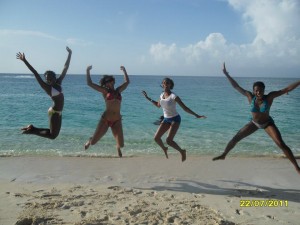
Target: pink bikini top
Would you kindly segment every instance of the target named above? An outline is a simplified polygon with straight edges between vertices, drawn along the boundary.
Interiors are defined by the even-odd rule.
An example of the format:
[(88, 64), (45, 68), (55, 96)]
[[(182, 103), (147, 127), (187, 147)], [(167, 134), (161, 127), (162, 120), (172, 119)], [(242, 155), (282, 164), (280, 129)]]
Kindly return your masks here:
[(114, 93), (110, 92), (109, 91), (106, 95), (106, 100), (109, 100), (107, 101), (117, 99), (121, 101), (122, 99), (122, 97), (120, 93), (118, 92), (116, 96)]

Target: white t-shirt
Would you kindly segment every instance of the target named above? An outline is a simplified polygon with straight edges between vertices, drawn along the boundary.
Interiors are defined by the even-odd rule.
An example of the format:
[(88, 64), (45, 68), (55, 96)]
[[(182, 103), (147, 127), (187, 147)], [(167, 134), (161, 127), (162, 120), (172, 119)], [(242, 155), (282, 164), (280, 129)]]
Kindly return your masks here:
[(164, 93), (163, 92), (160, 96), (160, 104), (163, 110), (164, 117), (166, 118), (170, 118), (174, 117), (178, 115), (178, 112), (176, 110), (176, 103), (175, 98), (177, 97), (176, 94), (172, 93), (171, 94), (169, 97), (164, 99), (163, 97)]

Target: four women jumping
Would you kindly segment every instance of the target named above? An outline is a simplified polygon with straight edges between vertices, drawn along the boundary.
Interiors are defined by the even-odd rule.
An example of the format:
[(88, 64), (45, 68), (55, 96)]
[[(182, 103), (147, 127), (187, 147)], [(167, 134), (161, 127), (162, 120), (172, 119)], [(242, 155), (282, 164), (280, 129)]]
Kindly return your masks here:
[[(227, 155), (239, 141), (255, 132), (259, 129), (264, 129), (265, 131), (279, 147), (294, 166), (300, 175), (300, 168), (291, 150), (282, 139), (281, 134), (269, 112), (274, 99), (295, 89), (300, 85), (300, 81), (291, 84), (285, 88), (265, 94), (265, 87), (264, 83), (259, 81), (254, 83), (252, 92), (244, 89), (229, 75), (224, 62), (223, 67), (223, 72), (231, 84), (236, 90), (247, 98), (250, 105), (250, 109), (252, 116), (252, 120), (248, 123), (230, 140), (222, 154), (212, 159), (215, 160), (224, 160)], [(92, 66), (88, 66), (86, 72), (86, 77), (88, 86), (101, 93), (105, 101), (106, 108), (102, 115), (94, 133), (84, 145), (85, 151), (92, 145), (96, 144), (105, 134), (110, 127), (116, 142), (116, 147), (119, 157), (122, 157), (121, 149), (124, 145), (124, 139), (122, 125), (121, 106), (122, 98), (121, 93), (126, 89), (130, 82), (128, 75), (124, 66), (120, 67), (124, 74), (124, 82), (115, 89), (115, 77), (105, 74), (98, 85), (92, 81), (90, 73)], [(71, 49), (67, 47), (68, 55), (64, 68), (58, 79), (53, 71), (46, 71), (44, 75), (46, 81), (43, 81), (39, 74), (29, 63), (25, 57), (24, 53), (17, 53), (17, 59), (23, 61), (28, 68), (34, 75), (39, 84), (46, 93), (51, 97), (53, 104), (48, 111), (49, 119), (50, 123), (49, 128), (38, 128), (32, 125), (22, 128), (23, 134), (32, 134), (51, 139), (55, 139), (59, 134), (61, 128), (62, 118), (62, 112), (64, 105), (64, 96), (61, 85), (69, 67), (72, 53)], [(181, 162), (186, 161), (186, 150), (183, 149), (173, 140), (180, 126), (181, 118), (176, 109), (176, 102), (181, 106), (183, 110), (197, 118), (206, 118), (205, 116), (197, 114), (186, 106), (180, 98), (171, 90), (175, 87), (173, 80), (169, 78), (165, 78), (162, 82), (163, 91), (160, 96), (158, 101), (155, 101), (149, 97), (145, 91), (142, 91), (143, 95), (155, 106), (163, 109), (163, 117), (155, 134), (154, 139), (164, 152), (167, 159), (168, 157), (168, 148), (163, 142), (161, 138), (168, 131), (166, 143), (181, 153)]]

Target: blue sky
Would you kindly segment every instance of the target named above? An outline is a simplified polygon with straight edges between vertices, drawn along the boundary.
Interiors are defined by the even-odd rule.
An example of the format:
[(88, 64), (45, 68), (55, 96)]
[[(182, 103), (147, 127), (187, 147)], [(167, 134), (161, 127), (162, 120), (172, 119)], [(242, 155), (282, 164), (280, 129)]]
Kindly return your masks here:
[(300, 20), (300, 1), (294, 0), (140, 0), (0, 0), (0, 73), (30, 73), (25, 65), (15, 58), (16, 52), (23, 51), (29, 61), (40, 74), (49, 69), (60, 74), (67, 56), (66, 46), (70, 47), (73, 51), (69, 74), (84, 74), (88, 65), (93, 65), (92, 74), (121, 74), (119, 66), (124, 64), (129, 74), (140, 75), (167, 75), (222, 76), (221, 63), (225, 60), (229, 71), (234, 76), (251, 76), (300, 77), (300, 28), (298, 24)]

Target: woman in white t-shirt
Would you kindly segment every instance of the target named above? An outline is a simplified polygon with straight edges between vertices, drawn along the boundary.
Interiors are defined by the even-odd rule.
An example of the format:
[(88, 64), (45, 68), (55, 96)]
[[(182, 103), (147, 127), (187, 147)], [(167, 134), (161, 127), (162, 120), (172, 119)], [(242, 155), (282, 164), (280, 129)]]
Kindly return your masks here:
[(162, 82), (162, 86), (164, 90), (160, 97), (159, 101), (155, 101), (148, 97), (147, 93), (143, 90), (142, 92), (146, 98), (151, 102), (158, 108), (162, 107), (163, 111), (164, 117), (155, 135), (154, 139), (159, 146), (161, 147), (165, 154), (166, 158), (169, 158), (167, 153), (168, 147), (165, 146), (161, 138), (169, 130), (166, 141), (168, 145), (179, 151), (181, 155), (182, 162), (186, 160), (186, 150), (184, 150), (173, 140), (179, 128), (181, 120), (180, 116), (176, 110), (176, 102), (182, 107), (184, 111), (193, 115), (197, 118), (206, 118), (205, 116), (199, 115), (187, 107), (176, 94), (171, 91), (174, 86), (173, 80), (169, 78), (165, 78)]

